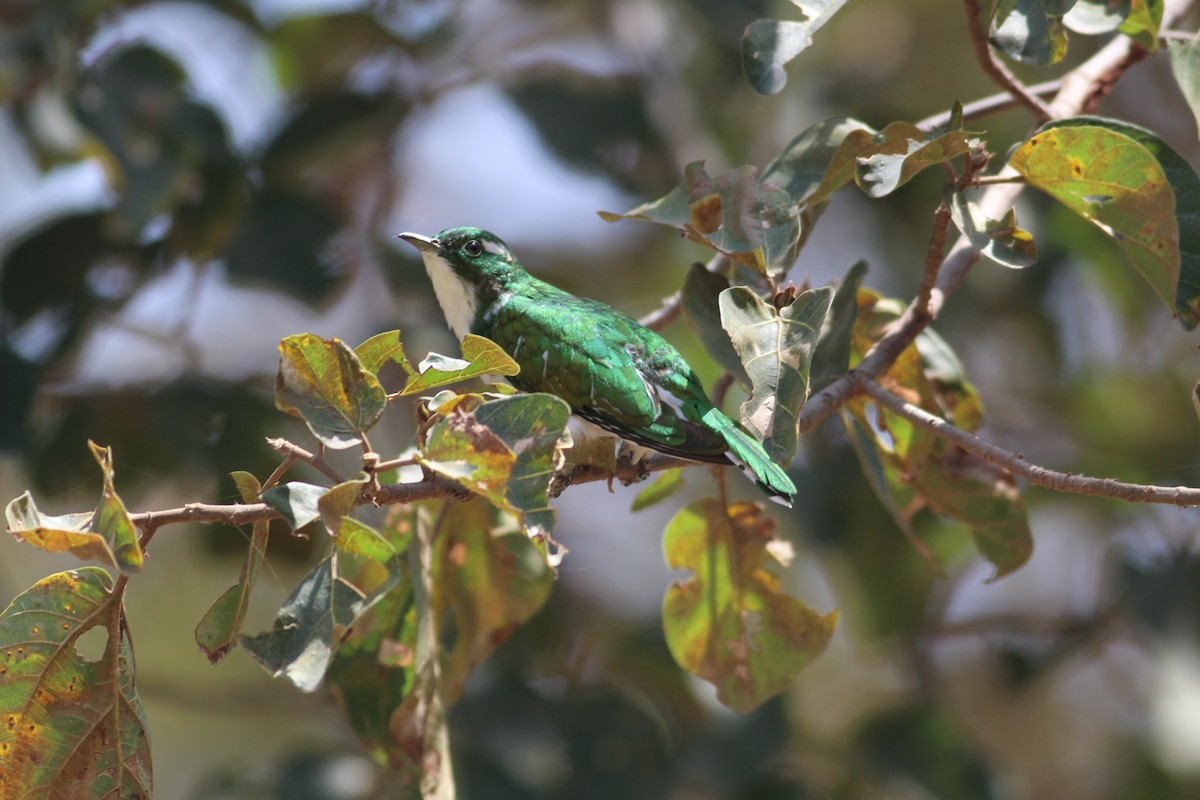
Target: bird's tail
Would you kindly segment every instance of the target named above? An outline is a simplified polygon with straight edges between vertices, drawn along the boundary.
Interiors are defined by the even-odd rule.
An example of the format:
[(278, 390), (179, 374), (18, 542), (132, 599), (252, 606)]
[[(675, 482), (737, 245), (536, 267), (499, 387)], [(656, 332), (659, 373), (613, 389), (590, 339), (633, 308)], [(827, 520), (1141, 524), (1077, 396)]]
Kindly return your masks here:
[(749, 470), (759, 487), (778, 503), (790, 507), (797, 491), (796, 486), (784, 471), (768, 455), (759, 442), (746, 432), (725, 414), (714, 408), (704, 415), (705, 425), (720, 433), (729, 449), (729, 455), (736, 465), (744, 471)]

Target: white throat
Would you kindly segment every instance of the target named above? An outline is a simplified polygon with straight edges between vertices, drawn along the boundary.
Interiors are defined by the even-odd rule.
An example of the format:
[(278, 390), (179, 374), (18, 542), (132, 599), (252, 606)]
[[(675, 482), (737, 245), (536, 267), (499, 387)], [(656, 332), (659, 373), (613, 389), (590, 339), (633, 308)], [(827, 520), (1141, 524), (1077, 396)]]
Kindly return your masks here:
[(478, 299), (474, 288), (459, 278), (445, 260), (437, 254), (426, 251), (422, 253), (424, 264), (433, 285), (436, 297), (451, 330), (460, 341), (469, 331), (476, 316)]

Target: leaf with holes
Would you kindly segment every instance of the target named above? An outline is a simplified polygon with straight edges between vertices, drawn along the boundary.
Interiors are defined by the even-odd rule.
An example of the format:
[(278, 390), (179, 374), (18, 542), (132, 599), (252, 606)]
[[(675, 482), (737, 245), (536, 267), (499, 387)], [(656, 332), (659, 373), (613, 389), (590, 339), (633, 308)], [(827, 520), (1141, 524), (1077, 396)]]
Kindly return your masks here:
[(672, 583), (663, 604), (663, 621), (668, 647), (680, 666), (714, 684), (722, 703), (745, 714), (786, 688), (805, 665), (824, 650), (836, 624), (836, 611), (824, 616), (780, 590), (778, 577), (766, 569), (775, 525), (755, 503), (737, 502), (727, 509), (714, 499), (706, 498), (683, 508), (668, 525), (664, 537), (664, 549), (668, 567), (691, 571), (692, 577)]
[(374, 426), (386, 407), (386, 396), (377, 378), (365, 369), (354, 352), (338, 339), (327, 340), (309, 333), (285, 337), (279, 346), (281, 356), (276, 385), (276, 408), (304, 419), (313, 434), (327, 446), (336, 449), (345, 449), (361, 442), (361, 435)]
[(416, 372), (407, 359), (400, 337), (400, 330), (393, 330), (380, 333), (368, 339), (356, 347), (354, 351), (364, 369), (372, 375), (377, 375), (381, 368), (390, 363), (397, 363), (407, 375), (411, 376)]
[(16, 597), (0, 617), (0, 718), (7, 721), (0, 731), (0, 797), (123, 797), (151, 797), (152, 769), (145, 715), (135, 686), (133, 650), (123, 616), (121, 594), (114, 594), (112, 580), (107, 571), (93, 566), (51, 575)]

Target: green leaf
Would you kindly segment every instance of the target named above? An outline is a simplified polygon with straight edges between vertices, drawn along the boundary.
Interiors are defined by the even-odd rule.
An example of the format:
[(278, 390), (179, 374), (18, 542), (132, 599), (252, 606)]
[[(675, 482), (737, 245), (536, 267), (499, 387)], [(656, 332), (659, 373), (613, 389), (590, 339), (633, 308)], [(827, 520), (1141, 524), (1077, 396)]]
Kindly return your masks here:
[(778, 577), (765, 569), (775, 523), (755, 504), (742, 502), (725, 508), (713, 498), (705, 498), (681, 510), (669, 524), (664, 534), (664, 552), (669, 568), (692, 571), (693, 577), (672, 583), (664, 599), (663, 621), (668, 647), (679, 665), (715, 685), (721, 702), (739, 712), (747, 713), (785, 689), (806, 664), (824, 650), (836, 624), (837, 612), (822, 615), (780, 590)]
[(909, 123), (893, 122), (873, 138), (856, 160), (855, 173), (856, 182), (870, 197), (877, 198), (889, 194), (926, 168), (945, 163), (968, 153), (980, 143), (975, 134), (953, 130), (933, 136)]
[(1161, 167), (1174, 195), (1174, 209), (1179, 232), (1179, 277), (1176, 286), (1174, 310), (1184, 328), (1190, 330), (1200, 323), (1200, 177), (1188, 161), (1171, 148), (1156, 133), (1126, 122), (1091, 116), (1056, 121), (1058, 127), (1095, 125), (1116, 131), (1133, 139), (1149, 151)]
[(1169, 306), (1175, 308), (1176, 286), (1180, 279), (1180, 233), (1176, 213), (1176, 199), (1159, 160), (1146, 147), (1128, 135), (1097, 125), (1061, 126), (1056, 123), (1036, 134), (1013, 152), (1009, 163), (1026, 179), (1111, 236), (1121, 251)]
[(743, 70), (751, 87), (760, 94), (769, 95), (778, 93), (785, 86), (787, 78), (783, 67), (812, 44), (812, 37), (844, 4), (846, 0), (810, 0), (799, 6), (804, 17), (803, 21), (785, 21), (769, 19), (759, 19), (748, 26), (742, 36), (741, 55)]
[(744, 386), (749, 386), (749, 379), (728, 335), (720, 324), (719, 294), (730, 287), (728, 279), (722, 275), (709, 270), (699, 263), (693, 264), (686, 277), (682, 290), (682, 311), (686, 324), (717, 364), (732, 375)]
[(468, 333), (462, 341), (461, 348), (464, 359), (457, 359), (431, 353), (418, 367), (420, 373), (410, 376), (400, 394), (406, 396), (457, 383), (473, 378), (493, 375), (510, 376), (518, 374), (520, 368), (515, 361), (495, 343), (483, 337)]
[(810, 393), (818, 391), (849, 369), (852, 349), (852, 334), (857, 315), (857, 297), (859, 289), (868, 269), (867, 263), (861, 260), (852, 265), (834, 293), (811, 360)]
[(1099, 35), (1116, 31), (1129, 15), (1131, 10), (1131, 0), (1079, 0), (1067, 13), (1062, 20), (1068, 29), (1074, 32), (1087, 35)]
[[(252, 531), (247, 554), (237, 583), (225, 591), (206, 612), (196, 627), (194, 635), (196, 642), (212, 664), (216, 664), (235, 646), (245, 622), (250, 596), (265, 558), (269, 531), (269, 521), (260, 521), (252, 524)], [(258, 480), (251, 473), (239, 471), (231, 474), (243, 503), (258, 502), (261, 487)]]
[(977, 551), (996, 568), (989, 582), (1011, 573), (1028, 561), (1034, 547), (1026, 513), (1011, 473), (956, 448), (948, 447), (943, 457), (929, 459), (917, 480), (917, 485), (934, 512), (962, 522), (970, 527)]
[(529, 620), (548, 600), (554, 581), (554, 574), (529, 538), (510, 526), (508, 531), (498, 530), (495, 510), (485, 502), (478, 500), (466, 503), (447, 503), (433, 545), (434, 619), (452, 617), (456, 638), (442, 660), (441, 685), (442, 697), (449, 704), (459, 698), (471, 670), (507, 639), (515, 628)]
[(808, 397), (810, 364), (833, 294), (831, 286), (803, 292), (789, 305), (778, 311), (745, 287), (733, 287), (720, 294), (721, 321), (739, 355), (752, 384), (752, 395), (741, 407), (741, 421), (761, 439), (766, 452), (776, 463), (787, 464), (794, 458), (798, 443), (796, 416)]
[(1198, 129), (1200, 129), (1200, 39), (1190, 39), (1186, 40), (1172, 40), (1168, 42), (1168, 51), (1172, 70), (1181, 91), (1191, 111)]
[(260, 499), (280, 513), (293, 530), (298, 530), (321, 517), (319, 502), (322, 496), (328, 491), (326, 487), (300, 482), (289, 482), (280, 486), (276, 486), (261, 493)]
[(546, 394), (522, 394), (484, 402), (471, 412), (459, 405), (431, 426), (418, 460), (430, 469), (455, 481), (499, 507), (518, 516), (527, 533), (543, 551), (552, 566), (556, 562), (550, 537), (555, 517), (547, 492), (550, 480), (563, 462), (561, 447), (570, 413), (569, 407), (559, 398)]
[(1000, 265), (1012, 268), (1022, 268), (1033, 264), (1037, 258), (1036, 244), (1030, 234), (1017, 225), (1014, 211), (1010, 209), (1000, 221), (989, 219), (978, 206), (967, 199), (964, 192), (947, 185), (942, 198), (950, 209), (952, 219), (959, 230), (979, 251)]
[(701, 245), (726, 254), (739, 263), (763, 275), (780, 276), (794, 263), (800, 242), (800, 218), (798, 209), (786, 192), (773, 184), (759, 184), (755, 167), (743, 166), (728, 171), (713, 179), (703, 168), (703, 161), (687, 165), (682, 183), (664, 197), (621, 214), (599, 212), (602, 218), (610, 222), (625, 219), (652, 222), (679, 230), (689, 239)]
[(858, 120), (845, 117), (836, 117), (812, 125), (798, 135), (784, 148), (783, 152), (762, 169), (760, 184), (775, 185), (784, 190), (795, 204), (807, 205), (824, 181), (834, 159), (846, 138), (855, 131), (873, 132), (870, 126)]
[(364, 369), (372, 375), (377, 375), (380, 369), (388, 363), (397, 363), (410, 376), (416, 372), (407, 359), (400, 337), (400, 330), (393, 330), (380, 333), (368, 339), (356, 347), (354, 351)]
[(335, 647), (349, 627), (368, 609), (398, 583), (400, 571), (399, 556), (379, 534), (361, 523), (347, 517), (338, 533), (335, 552), (311, 570), (289, 596), (279, 612), (271, 630), (251, 636), (243, 635), (240, 642), (273, 677), (284, 677), (302, 691), (311, 692), (319, 686), (332, 660)]
[(328, 489), (317, 499), (317, 509), (324, 526), (331, 536), (337, 536), (344, 517), (351, 514), (370, 479), (363, 473), (357, 478), (346, 481)]
[(63, 797), (151, 797), (152, 769), (145, 715), (134, 682), (134, 659), (120, 594), (112, 594), (113, 582), (106, 571), (95, 566), (51, 575), (16, 597), (0, 617), (0, 642), (3, 649), (0, 664), (0, 721), (0, 795), (6, 798)]
[(104, 484), (101, 500), (91, 520), (91, 528), (107, 541), (116, 565), (123, 573), (131, 574), (139, 572), (143, 563), (143, 556), (139, 541), (139, 532), (130, 519), (127, 509), (115, 490), (113, 461), (111, 448), (101, 446), (89, 440), (88, 444), (102, 472)]
[(1158, 49), (1158, 36), (1164, 9), (1163, 0), (1132, 0), (1129, 14), (1118, 28), (1120, 32), (1128, 36), (1148, 51), (1153, 52)]
[(361, 435), (375, 425), (386, 406), (386, 396), (377, 378), (365, 369), (353, 351), (338, 339), (327, 340), (309, 333), (285, 337), (279, 345), (281, 356), (280, 367), (276, 383), (276, 405), (278, 409), (304, 419), (313, 434), (326, 446), (341, 450), (361, 442)]
[(638, 494), (631, 505), (630, 510), (634, 512), (648, 508), (662, 502), (677, 493), (684, 485), (683, 468), (675, 468), (663, 471), (643, 489)]
[(69, 552), (82, 560), (96, 560), (115, 567), (115, 560), (106, 538), (89, 529), (94, 513), (74, 513), (61, 516), (51, 516), (43, 514), (38, 510), (30, 492), (26, 491), (6, 505), (6, 519), (9, 532), (18, 539), (48, 552)]
[[(406, 753), (400, 749), (390, 730), (393, 716), (413, 687), (417, 620), (410, 570), (406, 559), (401, 558), (399, 583), (362, 614), (342, 639), (327, 673), (327, 681), (364, 746), (379, 762), (402, 774), (413, 767)], [(419, 502), (410, 506), (393, 507), (380, 533), (397, 553), (408, 553), (416, 528), (434, 505)]]
[(1076, 0), (1001, 0), (996, 9), (992, 22), (990, 40), (1002, 53), (1018, 61), (1031, 64), (1046, 65), (1059, 62), (1067, 51), (1067, 39), (1063, 18)]

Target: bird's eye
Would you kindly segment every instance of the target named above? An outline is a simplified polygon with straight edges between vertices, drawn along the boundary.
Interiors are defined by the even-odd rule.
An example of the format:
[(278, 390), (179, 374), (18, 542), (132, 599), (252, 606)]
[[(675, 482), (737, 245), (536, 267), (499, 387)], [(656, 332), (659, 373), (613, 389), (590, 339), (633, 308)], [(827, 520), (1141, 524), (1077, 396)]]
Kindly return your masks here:
[(483, 253), (484, 249), (482, 244), (479, 240), (473, 239), (468, 241), (462, 246), (465, 253), (472, 257), (478, 257)]

